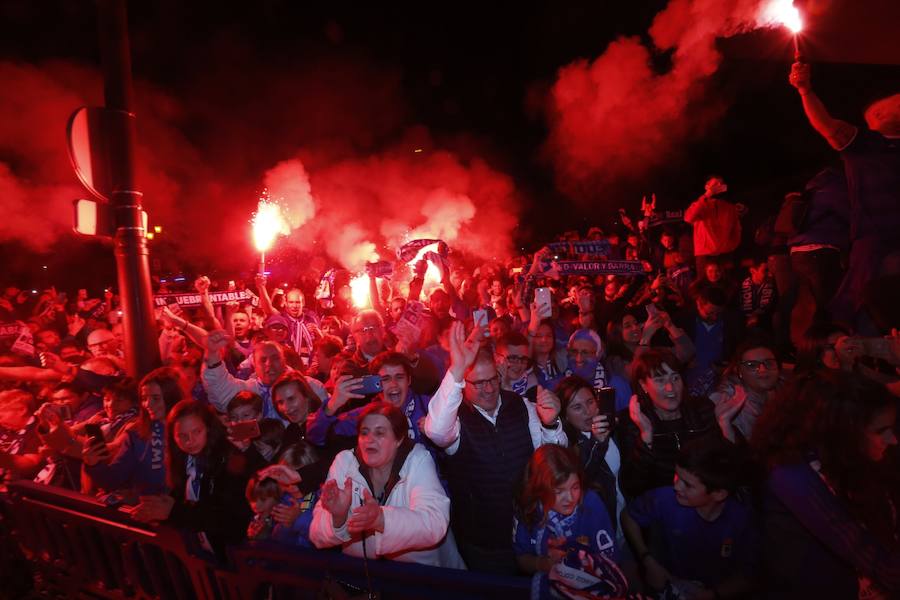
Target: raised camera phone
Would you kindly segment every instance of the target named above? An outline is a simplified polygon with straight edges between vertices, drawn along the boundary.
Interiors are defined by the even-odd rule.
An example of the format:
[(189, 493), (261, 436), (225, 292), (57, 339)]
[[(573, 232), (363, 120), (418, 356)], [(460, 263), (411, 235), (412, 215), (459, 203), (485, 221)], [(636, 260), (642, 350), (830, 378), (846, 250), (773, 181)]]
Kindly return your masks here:
[(355, 392), (367, 395), (376, 394), (382, 392), (383, 389), (382, 384), (381, 377), (377, 375), (369, 375), (362, 377), (361, 387), (354, 389)]
[(552, 315), (552, 310), (551, 289), (544, 287), (535, 288), (535, 304), (537, 305), (539, 312), (539, 316), (541, 319), (550, 318)]
[(609, 417), (609, 422), (611, 426), (615, 421), (616, 415), (616, 388), (601, 388), (597, 393), (597, 406), (600, 414)]

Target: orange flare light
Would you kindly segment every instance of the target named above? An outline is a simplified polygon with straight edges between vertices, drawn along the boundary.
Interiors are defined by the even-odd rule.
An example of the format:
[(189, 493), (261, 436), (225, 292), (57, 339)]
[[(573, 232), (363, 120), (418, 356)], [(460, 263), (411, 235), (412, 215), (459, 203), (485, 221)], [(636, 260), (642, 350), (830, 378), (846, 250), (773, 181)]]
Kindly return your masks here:
[(803, 26), (799, 10), (793, 4), (792, 0), (774, 0), (766, 7), (763, 20), (769, 22), (780, 23), (789, 29), (795, 35), (801, 32)]
[(367, 274), (362, 273), (353, 277), (350, 281), (351, 297), (353, 305), (359, 309), (371, 308), (369, 293), (369, 278)]
[(255, 247), (259, 252), (263, 253), (270, 249), (279, 235), (286, 235), (290, 233), (290, 228), (282, 213), (280, 206), (263, 196), (259, 201), (257, 210), (252, 219), (252, 234)]

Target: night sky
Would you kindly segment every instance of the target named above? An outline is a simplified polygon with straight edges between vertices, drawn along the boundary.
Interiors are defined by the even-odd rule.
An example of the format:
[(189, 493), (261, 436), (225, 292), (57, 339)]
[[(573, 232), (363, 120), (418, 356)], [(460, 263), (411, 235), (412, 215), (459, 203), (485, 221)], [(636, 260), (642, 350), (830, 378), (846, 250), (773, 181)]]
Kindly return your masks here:
[[(165, 163), (148, 174), (151, 190), (180, 190), (164, 202), (147, 194), (147, 211), (170, 233), (169, 246), (158, 245), (160, 257), (196, 237), (184, 222), (213, 209), (230, 229), (201, 239), (198, 245), (222, 238), (230, 258), (245, 253), (243, 220), (265, 173), (279, 161), (299, 155), (317, 189), (317, 172), (351, 156), (358, 162), (419, 147), (449, 151), (467, 166), (476, 158), (513, 182), (516, 198), (501, 206), (519, 221), (510, 234), (515, 246), (530, 245), (560, 230), (585, 227), (614, 213), (620, 205), (636, 212), (642, 194), (657, 193), (663, 208), (682, 208), (701, 192), (704, 175), (720, 172), (730, 183), (733, 196), (762, 214), (836, 156), (805, 122), (797, 95), (786, 81), (791, 59), (790, 38), (784, 30), (759, 30), (716, 42), (723, 59), (702, 93), (715, 100), (716, 110), (688, 109), (706, 115), (666, 153), (665, 160), (639, 173), (571, 186), (561, 183), (549, 145), (548, 97), (560, 68), (580, 59), (594, 61), (617, 36), (635, 36), (648, 45), (650, 23), (667, 2), (471, 3), (307, 3), (271, 0), (248, 3), (194, 1), (129, 3), (133, 66), (139, 99), (139, 134), (147, 152), (179, 156), (172, 183), (159, 183)], [(803, 46), (814, 66), (814, 85), (834, 115), (860, 124), (862, 108), (872, 100), (900, 89), (900, 48), (889, 26), (900, 22), (899, 3), (890, 1), (812, 0), (803, 4), (811, 14)], [(54, 73), (55, 81), (81, 90), (86, 101), (96, 103), (102, 98), (99, 77), (59, 76), (58, 64), (96, 74), (99, 60), (94, 6), (90, 1), (5, 1), (0, 9), (6, 31), (0, 42), (0, 61)], [(113, 272), (109, 250), (62, 233), (26, 247), (0, 228), (0, 252), (8, 256), (6, 275), (36, 285), (62, 278), (76, 261), (97, 260), (96, 286)], [(60, 156), (22, 150), (21, 131), (0, 127), (0, 159), (19, 182), (78, 186)], [(187, 269), (240, 268), (240, 260), (217, 260), (207, 247), (186, 262)], [(64, 159), (64, 125), (52, 122), (65, 106), (32, 115), (39, 127), (55, 128)], [(38, 93), (22, 85), (4, 85), (4, 110), (17, 110), (11, 96)], [(652, 67), (661, 73), (672, 67), (672, 52), (651, 52)], [(142, 123), (141, 102), (152, 102), (152, 114)], [(46, 159), (54, 168), (36, 166)]]

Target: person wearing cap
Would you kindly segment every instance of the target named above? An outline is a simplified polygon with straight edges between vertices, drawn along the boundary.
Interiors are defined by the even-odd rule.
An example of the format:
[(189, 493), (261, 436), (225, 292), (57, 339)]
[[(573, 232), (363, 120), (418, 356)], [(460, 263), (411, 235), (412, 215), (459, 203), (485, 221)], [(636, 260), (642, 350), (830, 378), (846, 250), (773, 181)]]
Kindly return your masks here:
[(282, 344), (289, 344), (290, 323), (286, 317), (280, 314), (273, 314), (266, 318), (263, 325), (263, 330), (267, 338), (272, 341)]

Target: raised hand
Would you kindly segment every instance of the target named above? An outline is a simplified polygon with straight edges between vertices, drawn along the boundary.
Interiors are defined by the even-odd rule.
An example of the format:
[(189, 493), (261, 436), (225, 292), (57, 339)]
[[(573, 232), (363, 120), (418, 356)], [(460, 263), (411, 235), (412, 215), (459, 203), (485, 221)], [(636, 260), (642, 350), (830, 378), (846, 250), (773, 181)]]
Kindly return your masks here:
[(201, 276), (194, 281), (194, 286), (198, 293), (203, 294), (209, 293), (208, 292), (211, 284), (210, 279), (206, 276)]
[(798, 90), (801, 94), (811, 92), (811, 70), (809, 64), (802, 62), (793, 63), (789, 77), (790, 84)]
[(640, 435), (642, 440), (648, 447), (652, 445), (653, 433), (653, 429), (652, 424), (647, 416), (643, 414), (637, 395), (632, 395), (629, 404), (629, 414), (631, 419), (638, 427), (640, 431)]
[(339, 528), (343, 526), (347, 519), (352, 498), (352, 481), (349, 476), (345, 480), (343, 489), (339, 488), (336, 481), (332, 479), (328, 480), (323, 486), (320, 501), (326, 510), (331, 513), (334, 527)]
[(362, 378), (355, 377), (351, 375), (341, 375), (335, 382), (334, 392), (328, 402), (325, 408), (325, 412), (332, 416), (352, 399), (360, 399), (365, 397), (364, 395), (353, 391), (360, 389), (362, 382)]
[(258, 290), (262, 290), (266, 288), (267, 282), (267, 276), (262, 273), (257, 273), (255, 277), (255, 282)]
[(747, 396), (745, 388), (741, 385), (737, 385), (734, 389), (734, 393), (730, 396), (726, 396), (722, 401), (715, 405), (715, 415), (721, 431), (724, 437), (730, 441), (735, 443), (736, 435), (732, 422), (736, 415), (740, 412), (747, 400)]
[(461, 382), (467, 370), (474, 362), (484, 335), (484, 328), (475, 327), (467, 338), (465, 334), (465, 327), (461, 321), (454, 321), (451, 325), (449, 337), (451, 365), (449, 369), (456, 382)]
[(207, 365), (211, 362), (216, 362), (221, 359), (222, 351), (228, 346), (231, 341), (230, 336), (223, 330), (215, 330), (208, 334), (206, 342), (206, 355)]
[(552, 391), (538, 385), (536, 403), (536, 410), (542, 424), (546, 427), (550, 427), (554, 425), (559, 415), (561, 408), (561, 403), (558, 397)]

